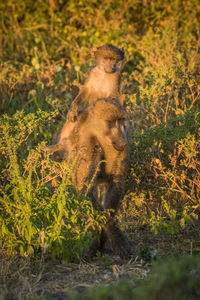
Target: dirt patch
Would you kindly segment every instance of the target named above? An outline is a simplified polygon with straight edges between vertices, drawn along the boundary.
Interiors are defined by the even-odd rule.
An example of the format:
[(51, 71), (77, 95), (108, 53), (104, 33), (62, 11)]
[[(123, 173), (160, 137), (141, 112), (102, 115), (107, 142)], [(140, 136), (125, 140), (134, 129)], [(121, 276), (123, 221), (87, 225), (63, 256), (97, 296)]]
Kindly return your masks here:
[(157, 257), (163, 258), (171, 254), (192, 254), (199, 253), (200, 246), (199, 241), (192, 239), (196, 234), (194, 231), (192, 235), (183, 234), (176, 237), (172, 237), (160, 235), (155, 236), (146, 229), (133, 228), (135, 229), (127, 235), (132, 242), (132, 258), (126, 261), (119, 258), (119, 256), (114, 256), (106, 254), (87, 261), (83, 259), (75, 262), (68, 262), (60, 260), (44, 259), (35, 259), (15, 257), (15, 258), (8, 258), (5, 251), (0, 251), (0, 300), (68, 300), (71, 293), (84, 293), (89, 287), (97, 287), (100, 285), (112, 285), (121, 279), (125, 279), (130, 280), (134, 288), (138, 286), (137, 280), (147, 278), (151, 268), (150, 263), (145, 263), (145, 259), (153, 259)]
[(149, 267), (144, 265), (142, 261), (137, 257), (128, 261), (123, 261), (118, 257), (105, 255), (101, 257), (98, 257), (92, 261), (88, 262), (81, 260), (82, 261), (72, 263), (63, 261), (41, 261), (43, 260), (34, 261), (18, 258), (11, 260), (2, 259), (0, 266), (1, 270), (1, 275), (0, 290), (1, 288), (0, 300), (31, 299), (47, 299), (64, 300), (69, 299), (69, 295), (73, 292), (78, 293), (82, 293), (90, 287), (95, 287), (102, 284), (111, 285), (120, 279), (132, 279), (134, 285), (134, 279), (146, 278), (149, 271)]

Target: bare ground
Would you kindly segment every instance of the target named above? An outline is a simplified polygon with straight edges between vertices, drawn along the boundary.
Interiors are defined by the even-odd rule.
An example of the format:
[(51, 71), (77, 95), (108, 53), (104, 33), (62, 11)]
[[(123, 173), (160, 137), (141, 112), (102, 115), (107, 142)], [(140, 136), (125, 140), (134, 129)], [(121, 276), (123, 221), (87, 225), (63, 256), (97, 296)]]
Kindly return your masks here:
[(141, 229), (129, 234), (129, 238), (132, 242), (132, 258), (126, 261), (119, 258), (118, 256), (100, 255), (89, 261), (81, 260), (73, 262), (68, 262), (60, 260), (45, 259), (35, 259), (15, 257), (11, 259), (7, 257), (4, 251), (0, 252), (1, 257), (0, 266), (0, 300), (36, 299), (68, 300), (71, 293), (82, 293), (90, 287), (96, 287), (102, 284), (107, 285), (111, 285), (121, 279), (127, 279), (131, 280), (133, 287), (137, 287), (137, 279), (143, 279), (147, 277), (150, 271), (150, 264), (144, 262), (144, 258), (141, 258), (141, 248), (154, 249), (158, 257), (165, 257), (174, 253), (195, 253), (200, 251), (200, 243), (194, 240), (195, 233), (187, 235), (186, 233), (175, 238), (154, 236), (145, 229)]
[(29, 299), (45, 299), (50, 297), (50, 299), (61, 300), (69, 299), (68, 295), (73, 292), (82, 293), (89, 287), (95, 287), (101, 284), (110, 285), (122, 278), (125, 279), (133, 279), (134, 284), (134, 279), (147, 277), (149, 271), (149, 267), (144, 265), (142, 261), (137, 257), (128, 261), (123, 261), (118, 257), (111, 257), (106, 255), (102, 257), (98, 257), (92, 261), (88, 262), (82, 260), (78, 262), (52, 261), (51, 260), (47, 261), (40, 260), (36, 261), (26, 260), (21, 258), (17, 258), (10, 260), (3, 259), (1, 262), (1, 275), (2, 277), (0, 285), (1, 292), (0, 296), (0, 300), (23, 299), (26, 297)]

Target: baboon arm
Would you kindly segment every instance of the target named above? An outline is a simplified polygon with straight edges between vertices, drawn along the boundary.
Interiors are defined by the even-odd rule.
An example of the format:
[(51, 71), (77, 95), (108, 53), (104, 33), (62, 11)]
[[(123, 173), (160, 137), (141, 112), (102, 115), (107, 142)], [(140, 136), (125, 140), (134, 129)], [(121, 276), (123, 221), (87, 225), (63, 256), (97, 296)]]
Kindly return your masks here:
[(123, 80), (122, 81), (120, 77), (119, 88), (119, 94), (120, 92), (119, 100), (122, 105), (124, 105), (125, 99), (125, 94), (123, 94), (123, 89), (124, 91), (125, 84)]
[(86, 100), (89, 95), (89, 91), (88, 88), (84, 87), (80, 90), (80, 92), (79, 93), (72, 103), (72, 104), (68, 113), (67, 119), (72, 122), (76, 121), (78, 114), (78, 109), (79, 105), (80, 105)]
[(111, 247), (114, 253), (119, 255), (121, 258), (125, 258), (130, 257), (131, 253), (131, 247), (128, 239), (126, 235), (118, 228), (113, 220), (111, 222), (107, 223), (105, 230), (104, 228), (104, 233), (109, 241), (111, 245)]
[(122, 95), (123, 93), (123, 91), (125, 87), (125, 85), (124, 81), (120, 78), (119, 87), (119, 91)]

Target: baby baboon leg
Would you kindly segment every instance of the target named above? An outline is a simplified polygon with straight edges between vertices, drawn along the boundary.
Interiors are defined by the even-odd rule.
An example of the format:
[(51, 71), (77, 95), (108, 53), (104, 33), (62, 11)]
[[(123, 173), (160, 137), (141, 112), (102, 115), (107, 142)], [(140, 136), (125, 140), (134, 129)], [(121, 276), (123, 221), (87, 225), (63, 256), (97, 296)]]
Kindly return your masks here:
[(61, 151), (65, 150), (65, 146), (61, 144), (54, 144), (56, 145), (47, 146), (43, 146), (40, 148), (48, 153), (53, 153), (57, 151)]

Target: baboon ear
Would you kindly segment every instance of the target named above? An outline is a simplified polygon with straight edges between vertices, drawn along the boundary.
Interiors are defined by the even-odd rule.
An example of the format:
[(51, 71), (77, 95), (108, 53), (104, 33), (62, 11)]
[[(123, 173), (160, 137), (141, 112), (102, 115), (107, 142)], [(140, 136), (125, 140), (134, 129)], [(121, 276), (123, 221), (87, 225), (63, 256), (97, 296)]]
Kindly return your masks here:
[(93, 47), (91, 52), (93, 57), (95, 57), (95, 53), (97, 52), (98, 48), (97, 47)]
[(122, 46), (120, 50), (123, 52), (124, 55), (125, 52), (123, 47)]

